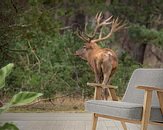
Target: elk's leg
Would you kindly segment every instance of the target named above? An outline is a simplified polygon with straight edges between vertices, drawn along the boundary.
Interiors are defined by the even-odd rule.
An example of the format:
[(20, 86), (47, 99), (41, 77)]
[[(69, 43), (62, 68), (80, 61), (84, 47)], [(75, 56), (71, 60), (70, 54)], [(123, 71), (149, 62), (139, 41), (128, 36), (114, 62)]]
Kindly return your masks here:
[(113, 68), (111, 71), (111, 72), (108, 83), (106, 84), (110, 84), (111, 79), (117, 68)]
[[(107, 91), (110, 95), (113, 101), (118, 101), (118, 97), (117, 97), (115, 89), (108, 89)], [(111, 78), (112, 76), (115, 72), (116, 68), (115, 68), (111, 70), (111, 75), (110, 73), (109, 79), (107, 83), (108, 84), (110, 84)]]
[[(108, 88), (105, 88), (105, 99), (107, 100), (110, 94), (111, 97), (113, 101), (118, 101), (118, 97), (116, 96), (116, 92), (115, 89), (108, 89)], [(106, 81), (108, 79), (108, 83), (110, 83), (110, 78), (111, 78), (111, 76), (108, 77), (106, 77)], [(108, 76), (110, 73), (109, 73), (110, 71), (108, 72), (108, 75), (107, 75)], [(105, 78), (104, 78), (104, 81), (105, 81)], [(103, 82), (106, 83), (106, 82)], [(112, 72), (112, 71), (111, 71)], [(105, 76), (104, 77), (105, 77)]]
[[(102, 84), (106, 84), (105, 85), (109, 82), (112, 68), (112, 66), (110, 63), (108, 66), (108, 61), (104, 61), (106, 62), (103, 62), (102, 67), (103, 71), (102, 69), (103, 73), (103, 77), (104, 77)], [(111, 96), (111, 94), (108, 88), (105, 88), (104, 91), (105, 99), (107, 100), (109, 96), (110, 94)]]
[(100, 82), (101, 80), (101, 75), (102, 73), (101, 68), (98, 61), (95, 60), (94, 63), (94, 70), (96, 83), (102, 83)]
[[(101, 76), (102, 72), (100, 67), (98, 61), (94, 60), (94, 70), (96, 83), (101, 83)], [(104, 98), (102, 92), (102, 88), (100, 87), (98, 87), (98, 90), (96, 87), (96, 91), (99, 91), (95, 93), (99, 93), (97, 94), (100, 95), (100, 99), (103, 99)]]
[(104, 78), (102, 84), (107, 84), (109, 82), (112, 71), (112, 66), (110, 58), (106, 59), (108, 60), (103, 61), (103, 63), (101, 65), (102, 69), (103, 77)]

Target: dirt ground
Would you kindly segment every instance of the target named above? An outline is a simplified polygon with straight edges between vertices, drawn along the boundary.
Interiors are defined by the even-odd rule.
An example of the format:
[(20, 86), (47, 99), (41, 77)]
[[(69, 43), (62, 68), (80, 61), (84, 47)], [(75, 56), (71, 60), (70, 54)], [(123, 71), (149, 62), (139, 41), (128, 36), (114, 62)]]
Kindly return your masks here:
[(9, 112), (51, 112), (66, 111), (79, 112), (83, 112), (84, 110), (84, 104), (85, 100), (81, 98), (76, 98), (66, 97), (62, 97), (64, 98), (60, 98), (53, 100), (48, 101), (50, 100), (43, 101), (45, 100), (43, 100), (33, 104), (34, 105), (28, 105), (19, 107), (15, 107), (10, 109)]

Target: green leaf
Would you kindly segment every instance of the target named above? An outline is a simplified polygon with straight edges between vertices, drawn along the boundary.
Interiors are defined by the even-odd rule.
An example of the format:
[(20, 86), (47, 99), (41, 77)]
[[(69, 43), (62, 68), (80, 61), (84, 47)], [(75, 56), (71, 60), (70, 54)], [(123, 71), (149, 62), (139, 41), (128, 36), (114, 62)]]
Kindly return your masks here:
[(2, 126), (0, 126), (0, 130), (19, 130), (14, 124), (8, 123), (6, 123)]
[(42, 93), (30, 92), (19, 92), (18, 94), (14, 95), (10, 102), (11, 105), (14, 106), (19, 106), (28, 104), (32, 102), (37, 98), (43, 95)]
[(10, 74), (14, 66), (14, 65), (15, 64), (11, 63), (9, 64), (4, 67), (0, 69), (0, 89), (4, 87), (5, 85), (5, 81), (6, 77)]

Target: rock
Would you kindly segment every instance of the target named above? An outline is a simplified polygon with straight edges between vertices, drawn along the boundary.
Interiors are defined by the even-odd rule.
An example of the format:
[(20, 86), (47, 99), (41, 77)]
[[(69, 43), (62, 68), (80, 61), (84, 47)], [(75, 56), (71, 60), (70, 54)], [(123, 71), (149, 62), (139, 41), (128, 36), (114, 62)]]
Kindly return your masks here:
[(145, 51), (144, 56), (143, 64), (150, 67), (160, 68), (163, 67), (163, 48), (159, 47), (155, 46), (157, 45), (151, 44), (147, 44)]

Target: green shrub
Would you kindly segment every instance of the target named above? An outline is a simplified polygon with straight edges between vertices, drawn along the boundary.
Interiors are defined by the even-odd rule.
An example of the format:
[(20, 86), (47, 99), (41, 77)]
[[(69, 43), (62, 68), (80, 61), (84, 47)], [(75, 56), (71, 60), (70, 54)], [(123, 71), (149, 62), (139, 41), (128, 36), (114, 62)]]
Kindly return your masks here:
[(135, 41), (141, 43), (145, 43), (143, 42), (147, 43), (154, 44), (163, 48), (163, 30), (149, 29), (144, 26), (136, 25), (131, 25), (129, 28), (129, 36)]

